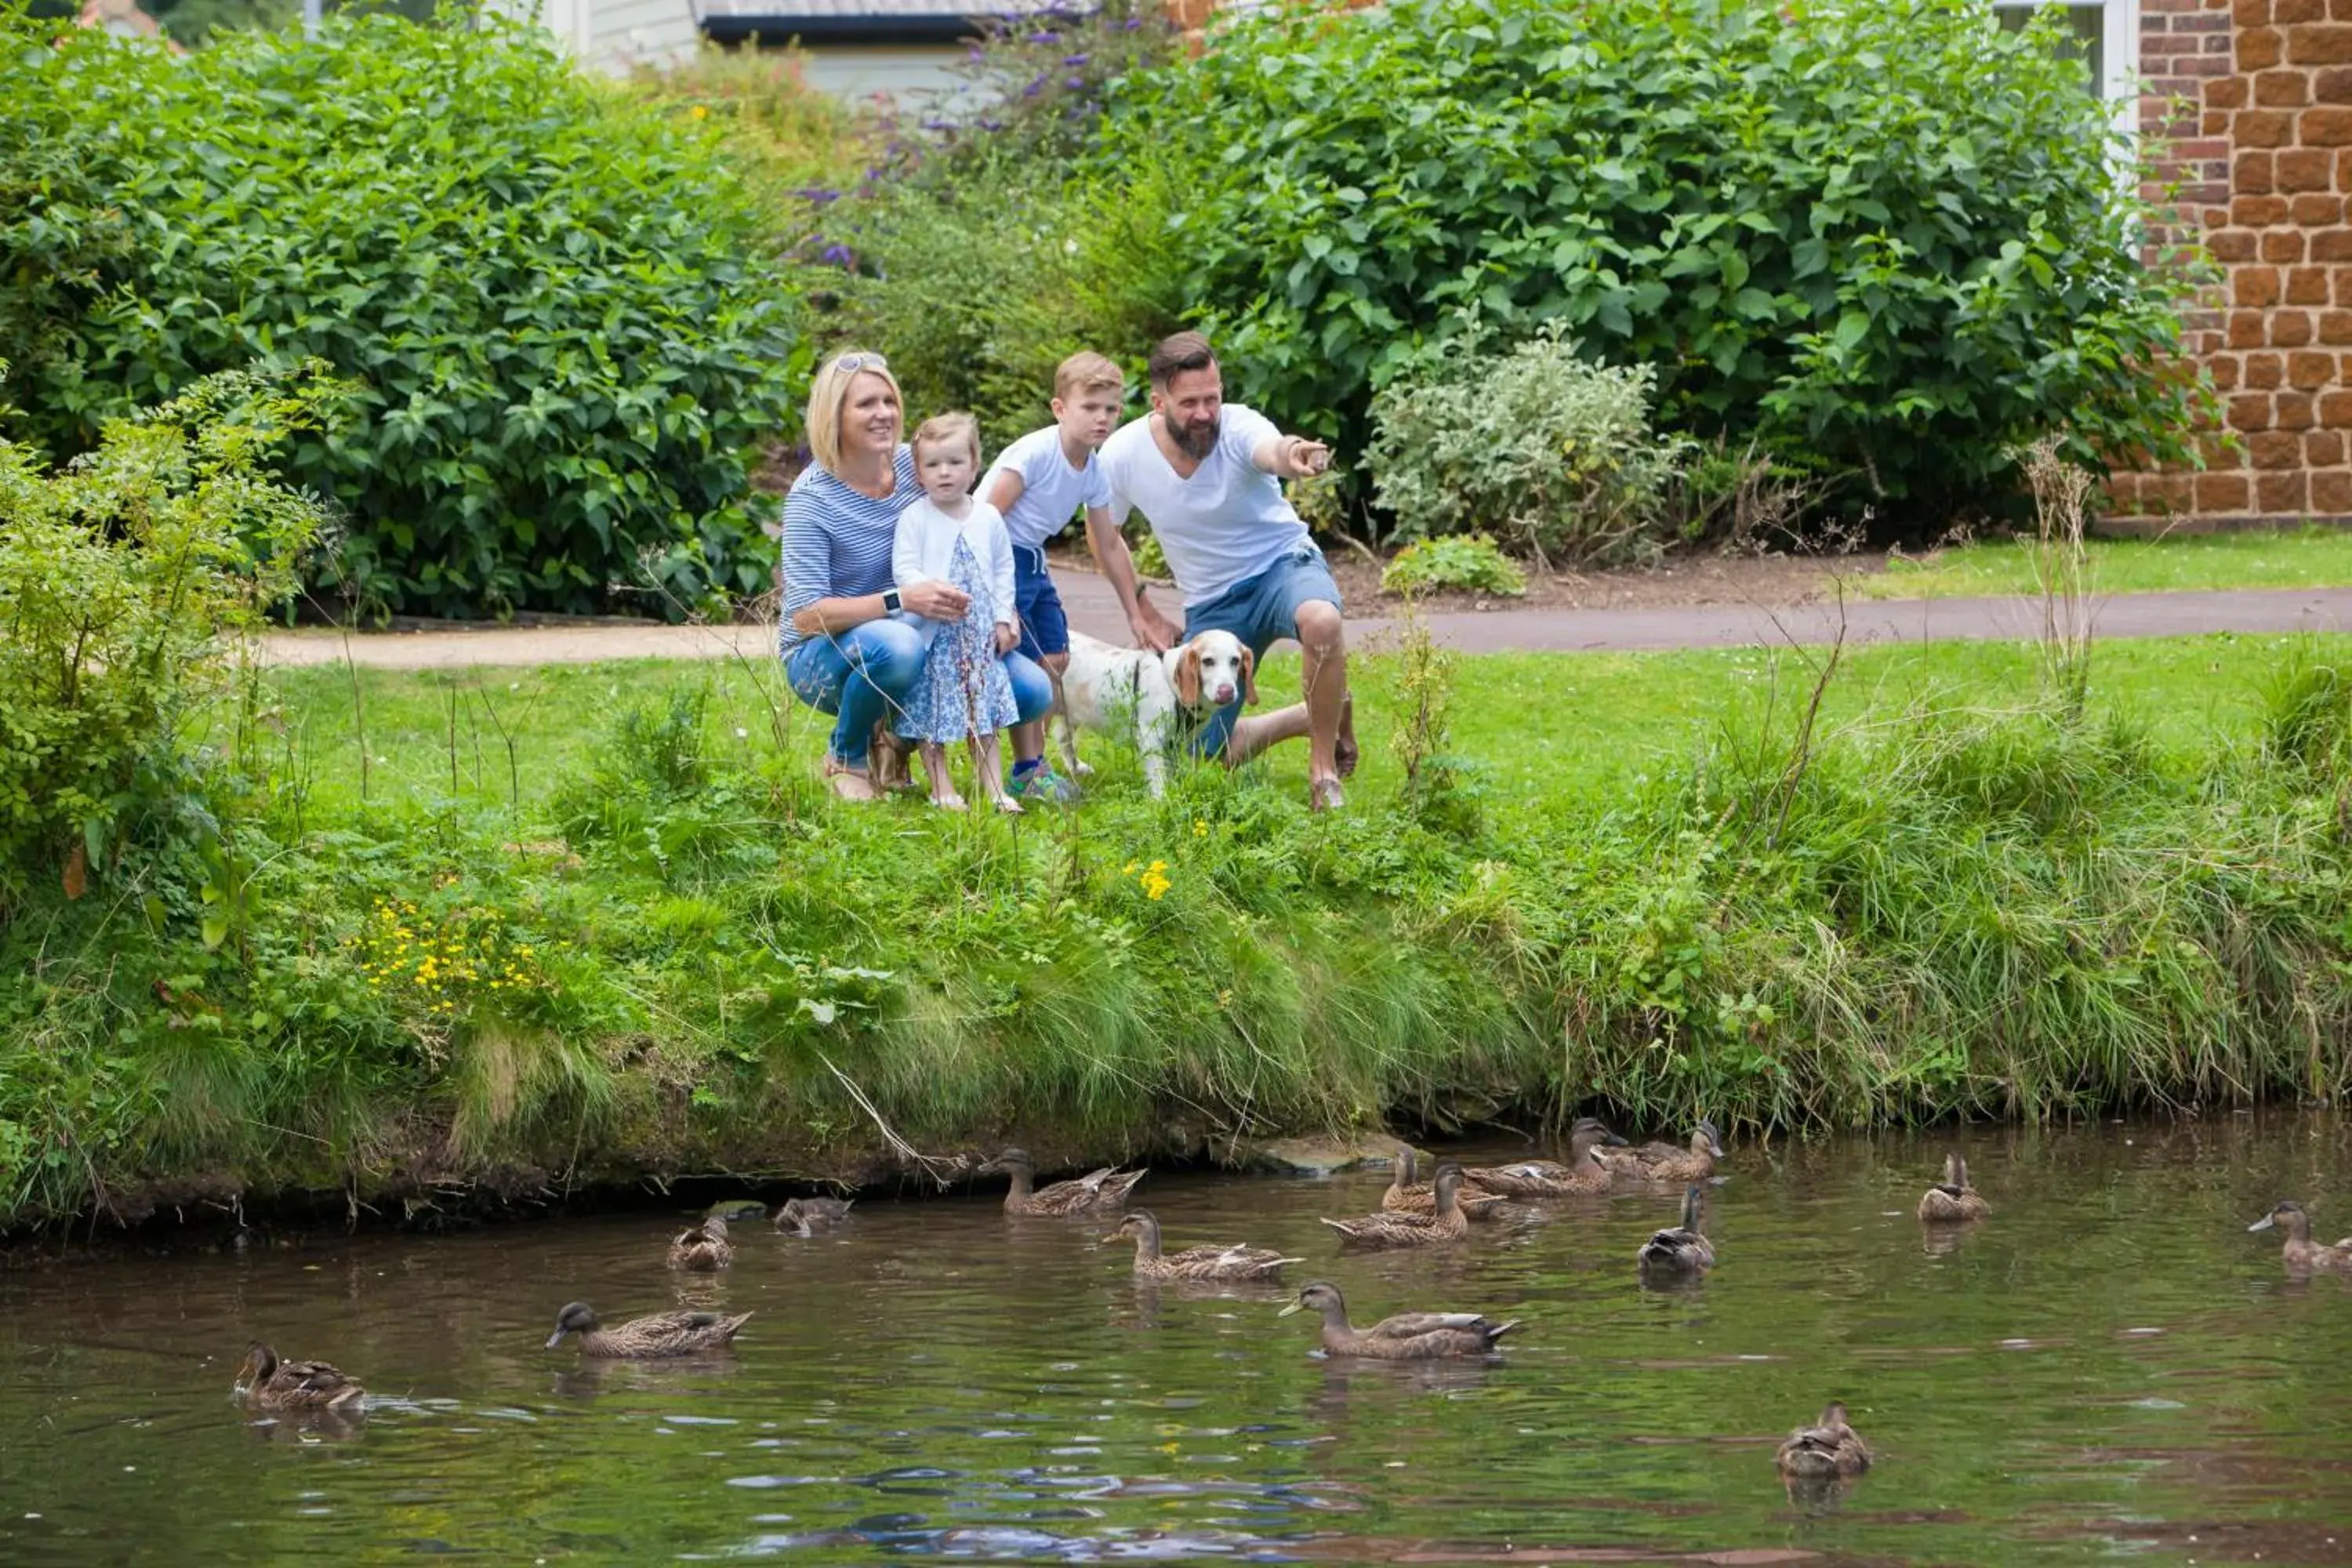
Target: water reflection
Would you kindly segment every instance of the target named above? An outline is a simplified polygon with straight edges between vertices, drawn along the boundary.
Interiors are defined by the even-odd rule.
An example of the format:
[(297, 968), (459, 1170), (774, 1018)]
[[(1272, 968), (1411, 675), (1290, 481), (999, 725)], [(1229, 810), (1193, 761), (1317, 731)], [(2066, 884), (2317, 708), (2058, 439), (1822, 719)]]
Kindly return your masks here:
[[(42, 1567), (152, 1559), (194, 1564), (451, 1552), (499, 1562), (629, 1563), (742, 1556), (1399, 1562), (2087, 1563), (2110, 1559), (2352, 1563), (2352, 1415), (2340, 1393), (2347, 1280), (2294, 1277), (2244, 1220), (2285, 1191), (2303, 1194), (2326, 1233), (2352, 1229), (2346, 1136), (2333, 1119), (2276, 1118), (1734, 1146), (1706, 1216), (1723, 1260), (1696, 1289), (1644, 1289), (1633, 1256), (1677, 1210), (1673, 1190), (1561, 1203), (1433, 1252), (1340, 1256), (1316, 1216), (1375, 1210), (1383, 1173), (1318, 1182), (1154, 1175), (1144, 1189), (1173, 1237), (1234, 1236), (1307, 1258), (1286, 1288), (1137, 1281), (1127, 1247), (1099, 1245), (1100, 1221), (1007, 1220), (989, 1195), (923, 1205), (862, 1200), (850, 1226), (810, 1239), (740, 1226), (735, 1266), (712, 1277), (671, 1277), (661, 1258), (683, 1215), (657, 1212), (429, 1237), (396, 1235), (39, 1268), (0, 1277), (0, 1562)], [(1399, 1310), (1455, 1309), (1526, 1321), (1491, 1361), (1389, 1363), (1321, 1355), (1311, 1320), (1275, 1317), (1298, 1283), (1338, 1283), (1363, 1322)], [(540, 1349), (556, 1308), (579, 1296), (641, 1312), (675, 1307), (756, 1313), (732, 1354), (651, 1363), (601, 1362)], [(236, 1356), (256, 1334), (336, 1363), (375, 1390), (361, 1421), (319, 1413), (255, 1421), (225, 1397)], [(1880, 1462), (1858, 1485), (1826, 1496), (1782, 1488), (1772, 1448), (1833, 1393), (1847, 1397)], [(1957, 1145), (1994, 1217), (1965, 1229), (1918, 1225), (1916, 1196)]]

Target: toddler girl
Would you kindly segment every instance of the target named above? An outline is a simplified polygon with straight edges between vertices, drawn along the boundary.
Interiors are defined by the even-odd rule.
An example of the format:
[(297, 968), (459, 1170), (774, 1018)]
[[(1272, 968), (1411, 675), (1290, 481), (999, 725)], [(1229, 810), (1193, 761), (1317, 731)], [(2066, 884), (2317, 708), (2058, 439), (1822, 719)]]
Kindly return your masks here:
[(944, 623), (899, 612), (923, 633), (929, 645), (925, 666), (894, 726), (900, 736), (919, 741), (934, 806), (962, 809), (945, 761), (944, 742), (969, 740), (977, 784), (1000, 812), (1017, 814), (1023, 808), (1003, 790), (996, 733), (1016, 719), (1016, 706), (1003, 656), (1019, 643), (1012, 545), (1002, 514), (969, 493), (980, 470), (979, 439), (973, 416), (958, 413), (929, 418), (913, 435), (912, 456), (925, 496), (899, 514), (893, 552), (894, 580), (899, 590), (925, 579), (944, 581), (970, 598), (962, 617)]

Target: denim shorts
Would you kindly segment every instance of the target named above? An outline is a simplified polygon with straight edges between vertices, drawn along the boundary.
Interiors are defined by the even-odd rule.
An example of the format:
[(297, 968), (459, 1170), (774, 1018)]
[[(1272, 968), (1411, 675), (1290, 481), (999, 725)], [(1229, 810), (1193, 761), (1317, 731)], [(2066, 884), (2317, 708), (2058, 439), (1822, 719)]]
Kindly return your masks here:
[(1015, 607), (1023, 636), (1017, 650), (1038, 662), (1047, 656), (1069, 652), (1069, 625), (1057, 589), (1049, 574), (1044, 552), (1014, 544), (1013, 549)]
[[(1211, 602), (1186, 609), (1184, 632), (1187, 638), (1213, 629), (1232, 633), (1261, 661), (1274, 641), (1297, 636), (1297, 610), (1303, 604), (1319, 600), (1343, 610), (1340, 595), (1320, 550), (1311, 543), (1301, 544), (1262, 572), (1237, 584)], [(1244, 707), (1239, 700), (1215, 711), (1192, 739), (1191, 749), (1196, 756), (1221, 755)]]

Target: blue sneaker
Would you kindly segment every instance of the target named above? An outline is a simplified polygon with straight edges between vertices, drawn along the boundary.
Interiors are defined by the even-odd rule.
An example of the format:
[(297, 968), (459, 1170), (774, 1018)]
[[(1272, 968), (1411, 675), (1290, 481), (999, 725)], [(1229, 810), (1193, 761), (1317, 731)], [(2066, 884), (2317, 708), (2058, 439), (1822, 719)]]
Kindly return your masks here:
[(1081, 793), (1076, 783), (1042, 765), (1011, 783), (1009, 793), (1017, 799), (1056, 805), (1075, 804), (1081, 798)]

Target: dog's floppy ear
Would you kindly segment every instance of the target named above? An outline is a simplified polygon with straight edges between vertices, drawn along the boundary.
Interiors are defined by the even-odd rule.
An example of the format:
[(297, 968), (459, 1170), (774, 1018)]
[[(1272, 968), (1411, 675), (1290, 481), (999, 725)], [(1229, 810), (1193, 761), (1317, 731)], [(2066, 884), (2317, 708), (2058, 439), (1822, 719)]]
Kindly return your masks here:
[(1245, 706), (1257, 704), (1258, 696), (1255, 682), (1255, 656), (1253, 650), (1244, 646), (1240, 651), (1244, 689), (1244, 701)]
[(1174, 685), (1181, 702), (1187, 708), (1197, 709), (1201, 701), (1201, 656), (1197, 646), (1188, 643), (1181, 651), (1176, 664)]

